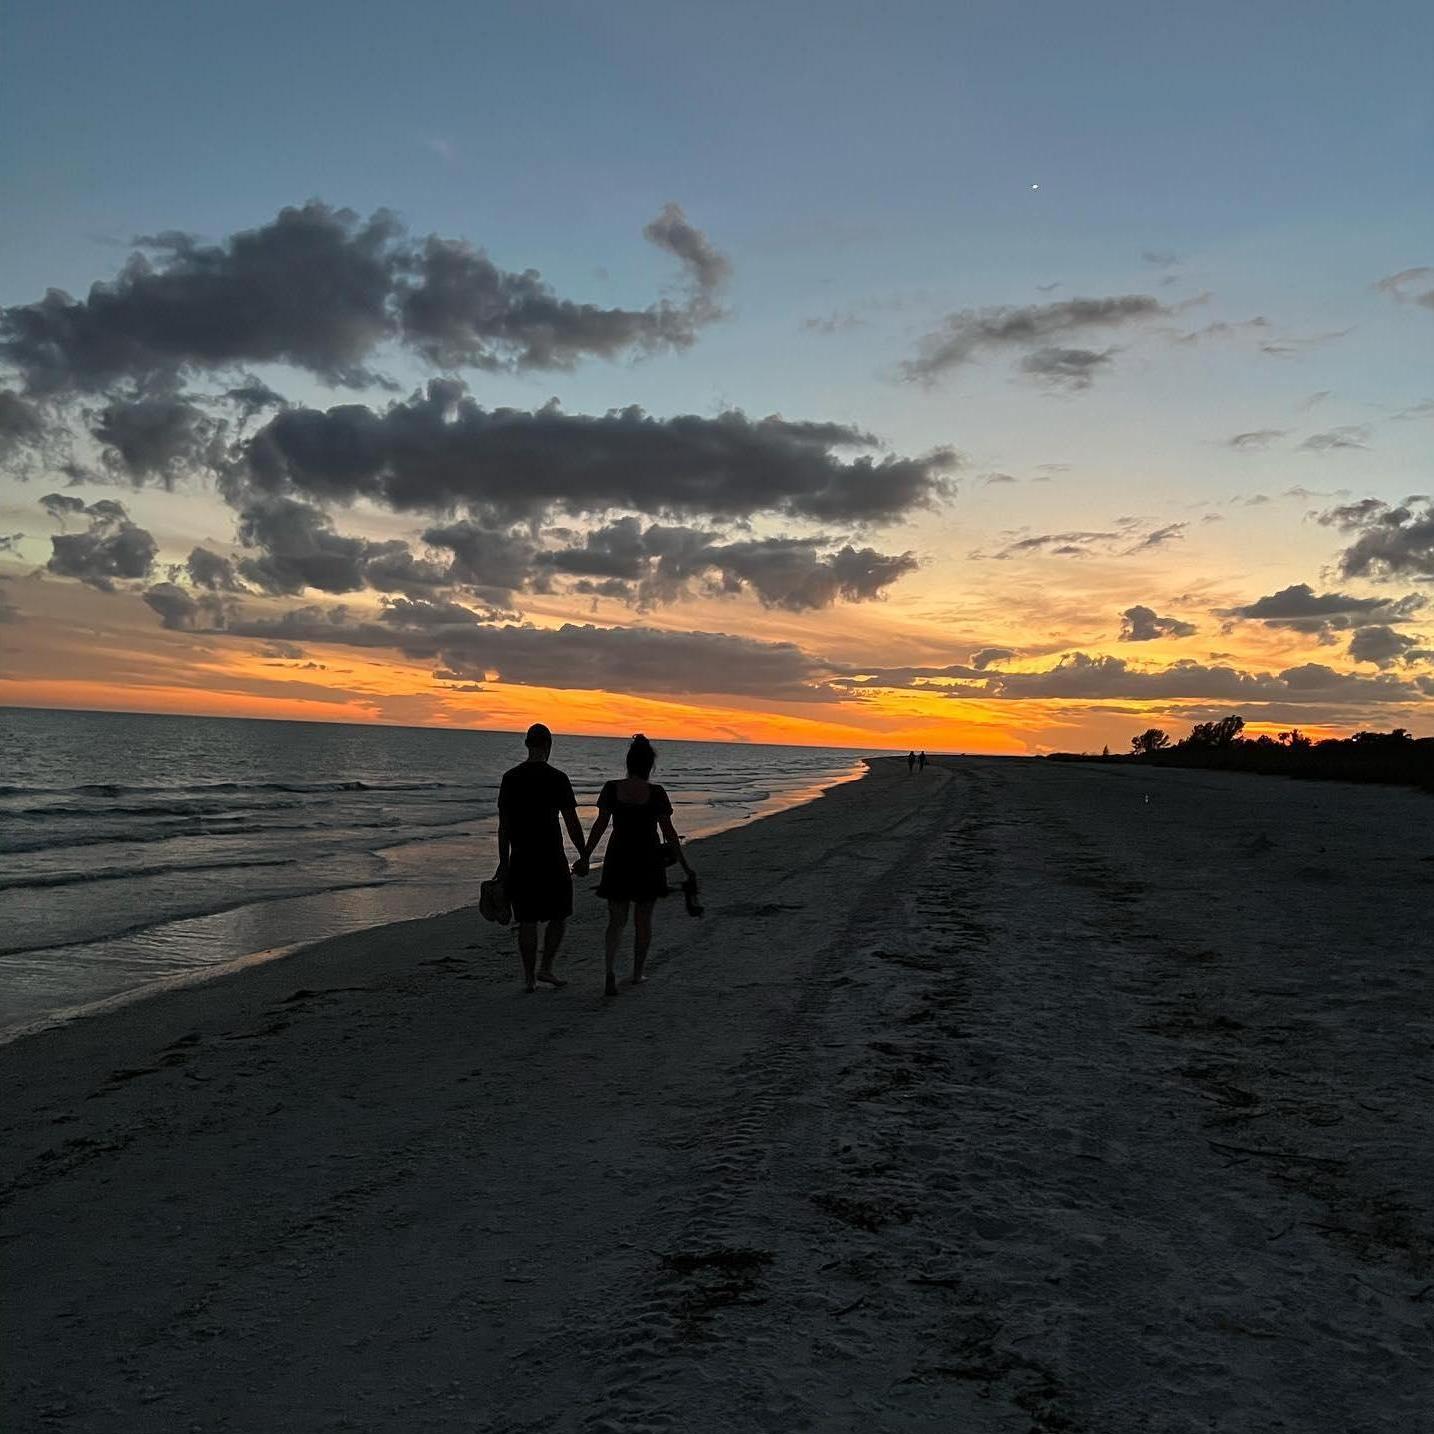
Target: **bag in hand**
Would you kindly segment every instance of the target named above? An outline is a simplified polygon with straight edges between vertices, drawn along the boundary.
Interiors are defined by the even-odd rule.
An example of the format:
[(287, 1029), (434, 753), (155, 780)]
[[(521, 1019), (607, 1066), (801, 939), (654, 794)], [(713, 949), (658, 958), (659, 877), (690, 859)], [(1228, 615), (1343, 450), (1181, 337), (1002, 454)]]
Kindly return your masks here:
[(704, 913), (705, 907), (698, 901), (699, 885), (695, 873), (688, 875), (681, 888), (685, 903), (687, 914), (692, 917), (701, 917)]
[(508, 895), (501, 866), (495, 873), (493, 878), (482, 883), (480, 887), (479, 913), (483, 919), (504, 926), (510, 924), (512, 917), (511, 904)]

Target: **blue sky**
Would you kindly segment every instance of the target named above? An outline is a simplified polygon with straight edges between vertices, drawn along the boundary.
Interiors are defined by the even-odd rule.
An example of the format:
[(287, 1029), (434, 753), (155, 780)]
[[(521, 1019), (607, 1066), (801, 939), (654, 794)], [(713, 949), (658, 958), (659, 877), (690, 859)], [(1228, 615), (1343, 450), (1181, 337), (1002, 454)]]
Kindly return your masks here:
[[(391, 207), (415, 233), (465, 237), (507, 269), (536, 268), (560, 293), (601, 305), (644, 306), (681, 276), (642, 240), (642, 225), (671, 200), (733, 261), (726, 321), (707, 327), (691, 350), (570, 370), (465, 375), (480, 403), (535, 407), (554, 395), (574, 413), (638, 403), (656, 414), (746, 412), (856, 423), (904, 454), (952, 443), (970, 457), (961, 500), (918, 523), (921, 600), (962, 591), (962, 574), (943, 564), (1007, 528), (1104, 524), (1132, 510), (1158, 520), (1295, 485), (1393, 500), (1426, 487), (1432, 424), (1391, 418), (1434, 396), (1434, 315), (1374, 287), (1381, 277), (1434, 263), (1434, 12), (1421, 3), (781, 5), (529, 4), (42, 4), (20, 0), (3, 19), (0, 304), (25, 305), (54, 285), (78, 296), (119, 267), (134, 235), (184, 229), (217, 241), (313, 196), (364, 213)], [(968, 308), (1147, 293), (1176, 311), (1159, 322), (1108, 335), (1109, 371), (1087, 390), (1040, 390), (1002, 353), (983, 354), (926, 387), (899, 380), (899, 367), (947, 314)], [(1189, 558), (1201, 580), (1258, 585), (1317, 580), (1338, 544), (1300, 520), (1249, 511)], [(1309, 433), (1368, 426), (1362, 447), (1334, 453), (1299, 450)], [(287, 376), (284, 393), (321, 407), (344, 398), (304, 374)], [(1223, 440), (1259, 428), (1282, 431), (1265, 452), (1230, 453)], [(427, 372), (398, 353), (386, 368), (407, 387)], [(987, 470), (1021, 477), (1010, 493), (980, 488)], [(1043, 463), (1071, 465), (1038, 493), (1028, 485)], [(167, 520), (149, 493), (135, 497), (158, 534)], [(1183, 345), (1177, 338), (1220, 323), (1235, 327)], [(11, 484), (6, 513), (22, 514), (27, 492)]]

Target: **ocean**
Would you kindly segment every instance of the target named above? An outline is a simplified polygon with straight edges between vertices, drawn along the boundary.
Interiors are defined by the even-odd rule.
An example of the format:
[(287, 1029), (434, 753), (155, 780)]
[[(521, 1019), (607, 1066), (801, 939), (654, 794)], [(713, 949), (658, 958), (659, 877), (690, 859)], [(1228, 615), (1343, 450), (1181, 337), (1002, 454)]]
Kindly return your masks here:
[[(0, 1039), (95, 1003), (364, 927), (424, 916), (471, 904), (496, 863), (496, 791), (502, 772), (524, 757), (521, 736), (509, 733), (0, 708)], [(674, 800), (676, 828), (687, 838), (711, 834), (797, 803), (862, 770), (857, 750), (659, 740), (656, 773)], [(552, 760), (572, 778), (586, 826), (601, 782), (622, 772), (624, 740), (559, 735)]]

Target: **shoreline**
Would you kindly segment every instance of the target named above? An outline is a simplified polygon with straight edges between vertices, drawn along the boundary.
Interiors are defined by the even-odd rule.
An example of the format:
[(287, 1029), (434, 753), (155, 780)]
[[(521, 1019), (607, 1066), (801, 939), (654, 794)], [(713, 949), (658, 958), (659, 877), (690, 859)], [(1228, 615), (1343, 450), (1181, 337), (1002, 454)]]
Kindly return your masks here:
[[(440, 918), (453, 912), (476, 908), (476, 877), (474, 901), (419, 917), (379, 922), (316, 938), (283, 943), (221, 959), (212, 965), (157, 977), (140, 985), (0, 1027), (0, 1048), (73, 1021), (94, 1019), (132, 1004), (176, 990), (206, 984), (271, 961), (288, 959), (314, 946), (380, 931), (389, 926)], [(275, 906), (289, 901), (319, 899), (357, 889), (380, 890), (391, 885), (400, 890), (409, 884), (374, 881), (252, 902), (244, 901), (152, 926), (141, 924), (109, 936), (71, 946), (29, 948), (5, 954), (27, 956), (103, 946), (145, 932), (247, 910)], [(771, 819), (820, 799), (833, 788), (863, 779), (872, 762), (891, 758), (866, 757), (855, 760), (846, 772), (785, 793), (779, 805), (757, 815), (746, 814), (728, 824), (707, 831), (685, 844), (692, 847), (721, 834)], [(415, 837), (393, 844), (397, 846), (445, 838)], [(496, 823), (493, 848), (496, 853)]]
[(8, 1279), (26, 1297), (0, 1306), (9, 1426), (109, 1434), (171, 1429), (586, 1434), (622, 1429), (1055, 1429), (1404, 1434), (1429, 1408), (1434, 1121), (1424, 1073), (1434, 1028), (1426, 955), (1434, 813), (1416, 792), (1249, 784), (1225, 774), (1167, 772), (1157, 787), (1110, 769), (974, 759), (942, 763), (911, 779), (898, 761), (873, 759), (867, 778), (700, 844), (706, 918), (661, 904), (647, 986), (603, 1000), (600, 902), (580, 896), (559, 967), (566, 990), (523, 995), (511, 934), (464, 911), (338, 938), (241, 973), (0, 1047), (0, 1189)]

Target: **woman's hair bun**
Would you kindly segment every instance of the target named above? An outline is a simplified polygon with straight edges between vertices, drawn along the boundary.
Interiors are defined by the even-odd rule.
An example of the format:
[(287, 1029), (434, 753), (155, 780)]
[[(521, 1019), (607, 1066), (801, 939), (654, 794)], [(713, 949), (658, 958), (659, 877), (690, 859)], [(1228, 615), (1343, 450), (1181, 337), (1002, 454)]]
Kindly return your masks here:
[(630, 772), (645, 778), (649, 776), (655, 763), (656, 753), (652, 745), (643, 733), (633, 735), (627, 754), (627, 767)]

